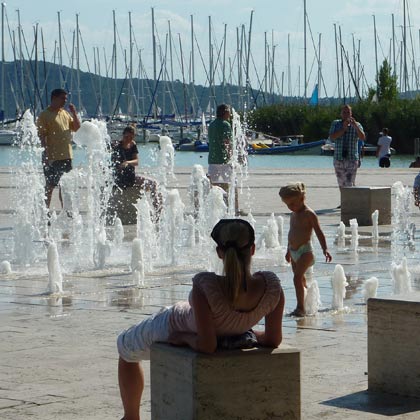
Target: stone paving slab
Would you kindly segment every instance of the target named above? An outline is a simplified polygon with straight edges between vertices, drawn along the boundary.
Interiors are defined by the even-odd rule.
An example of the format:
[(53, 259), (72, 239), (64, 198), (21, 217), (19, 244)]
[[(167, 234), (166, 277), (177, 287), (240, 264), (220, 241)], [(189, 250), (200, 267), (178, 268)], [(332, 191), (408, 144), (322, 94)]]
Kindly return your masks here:
[[(115, 340), (121, 330), (142, 319), (162, 305), (168, 305), (187, 297), (193, 273), (203, 267), (199, 262), (172, 270), (162, 267), (155, 272), (147, 274), (144, 287), (135, 287), (127, 265), (120, 261), (108, 269), (64, 274), (64, 297), (45, 295), (48, 282), (46, 269), (41, 260), (40, 266), (23, 268), (17, 273), (0, 276), (0, 419), (119, 419), (122, 413), (117, 382), (117, 356)], [(333, 170), (268, 170), (252, 170), (248, 181), (251, 209), (259, 224), (263, 224), (271, 213), (284, 216), (285, 231), (288, 227), (288, 212), (278, 198), (278, 188), (289, 181), (302, 180), (308, 187), (308, 204), (318, 211), (334, 259), (332, 264), (324, 264), (317, 242), (314, 275), (319, 284), (324, 309), (316, 316), (302, 319), (284, 318), (284, 343), (302, 350), (302, 419), (380, 419), (387, 415), (397, 419), (420, 419), (420, 401), (367, 394), (367, 340), (366, 307), (363, 303), (362, 286), (364, 280), (374, 275), (381, 279), (378, 294), (385, 295), (392, 293), (389, 270), (391, 256), (390, 243), (382, 240), (377, 248), (372, 247), (369, 227), (360, 230), (367, 237), (360, 242), (362, 249), (358, 254), (338, 250), (334, 243), (340, 212), (336, 208), (339, 203), (339, 194)], [(0, 170), (0, 250), (5, 250), (11, 234), (13, 203), (9, 200), (13, 182), (9, 173)], [(417, 170), (360, 170), (357, 181), (374, 186), (391, 186), (396, 180), (411, 185)], [(255, 268), (272, 269), (279, 274), (285, 289), (287, 310), (293, 309), (295, 299), (290, 267), (281, 265), (278, 256), (256, 253)], [(345, 300), (348, 311), (339, 314), (328, 310), (332, 296), (330, 280), (336, 262), (343, 265), (350, 283)], [(181, 167), (172, 186), (180, 188), (181, 196), (185, 198), (190, 173)], [(148, 365), (145, 361), (146, 381), (142, 419), (150, 420), (150, 397)], [(418, 250), (407, 252), (409, 266), (414, 268), (418, 259)], [(417, 208), (410, 208), (410, 216), (418, 225), (420, 213)], [(388, 239), (393, 227), (380, 226), (380, 234)], [(419, 290), (420, 270), (413, 271), (413, 284)], [(135, 227), (125, 227), (127, 241), (135, 235)], [(242, 194), (240, 206), (248, 206), (247, 195)], [(129, 262), (129, 246), (124, 251)], [(53, 205), (59, 206), (56, 196)]]

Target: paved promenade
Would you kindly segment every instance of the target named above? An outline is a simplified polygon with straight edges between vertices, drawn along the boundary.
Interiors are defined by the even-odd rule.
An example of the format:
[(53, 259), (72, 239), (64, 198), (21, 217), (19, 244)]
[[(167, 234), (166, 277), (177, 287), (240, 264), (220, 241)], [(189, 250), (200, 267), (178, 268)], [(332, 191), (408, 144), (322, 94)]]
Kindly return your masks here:
[[(130, 259), (130, 243), (136, 227), (125, 227), (125, 243), (104, 270), (89, 270), (77, 273), (64, 270), (63, 296), (46, 295), (48, 277), (44, 254), (34, 266), (14, 267), (12, 261), (12, 274), (0, 274), (0, 419), (69, 419), (120, 419), (122, 414), (117, 381), (117, 355), (115, 341), (119, 332), (165, 305), (187, 298), (193, 273), (206, 267), (200, 259), (174, 267), (164, 265), (146, 274), (144, 287), (135, 287), (128, 266)], [(271, 213), (284, 216), (286, 233), (288, 228), (288, 213), (278, 196), (279, 187), (291, 181), (303, 181), (307, 187), (307, 202), (319, 215), (333, 258), (332, 264), (324, 263), (318, 243), (314, 242), (317, 261), (314, 268), (314, 278), (318, 281), (323, 308), (317, 316), (302, 319), (284, 318), (284, 343), (299, 348), (302, 353), (302, 419), (358, 419), (375, 420), (391, 416), (396, 419), (420, 419), (420, 401), (372, 395), (367, 393), (367, 319), (362, 290), (364, 280), (375, 275), (380, 281), (378, 296), (392, 294), (390, 268), (391, 256), (389, 235), (393, 226), (380, 226), (381, 241), (378, 248), (372, 247), (369, 227), (360, 228), (360, 253), (339, 249), (334, 241), (340, 218), (340, 198), (335, 176), (332, 169), (268, 169), (251, 171), (240, 197), (240, 208), (251, 212), (257, 222), (257, 237)], [(12, 220), (14, 207), (13, 189), (16, 182), (4, 167), (0, 172), (0, 262), (11, 255)], [(286, 291), (286, 311), (294, 309), (295, 300), (291, 269), (280, 262), (282, 251), (257, 252), (254, 263), (256, 269), (264, 268), (277, 272)], [(365, 186), (391, 186), (397, 180), (410, 187), (418, 171), (414, 169), (362, 169), (357, 176), (357, 184)], [(332, 296), (330, 281), (335, 264), (343, 264), (349, 284), (345, 301), (346, 310), (340, 314), (329, 310)], [(419, 289), (420, 270), (417, 266), (420, 242), (416, 234), (415, 249), (405, 250), (413, 278), (414, 288)], [(178, 188), (185, 201), (190, 173), (188, 169), (178, 168), (171, 186)], [(142, 419), (150, 420), (150, 400), (149, 377), (147, 372)], [(413, 206), (408, 214), (417, 227), (420, 222), (420, 211)], [(58, 201), (55, 195), (53, 204), (58, 208)], [(83, 212), (85, 202), (80, 203)]]

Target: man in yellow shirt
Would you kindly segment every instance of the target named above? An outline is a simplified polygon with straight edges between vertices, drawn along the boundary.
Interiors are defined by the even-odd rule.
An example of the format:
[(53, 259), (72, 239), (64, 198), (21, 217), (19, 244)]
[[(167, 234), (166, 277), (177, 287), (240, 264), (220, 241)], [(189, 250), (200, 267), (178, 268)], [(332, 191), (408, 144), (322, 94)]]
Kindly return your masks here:
[[(63, 89), (54, 89), (51, 93), (51, 103), (39, 116), (37, 122), (38, 133), (41, 143), (44, 148), (43, 157), (43, 165), (46, 182), (46, 204), (49, 209), (54, 188), (58, 186), (61, 176), (72, 169), (72, 163), (73, 155), (71, 141), (72, 143), (72, 133), (78, 130), (81, 124), (77, 115), (75, 106), (69, 103), (69, 112), (63, 108), (67, 100), (67, 92)], [(59, 191), (59, 198), (62, 205), (62, 200), (61, 191)]]

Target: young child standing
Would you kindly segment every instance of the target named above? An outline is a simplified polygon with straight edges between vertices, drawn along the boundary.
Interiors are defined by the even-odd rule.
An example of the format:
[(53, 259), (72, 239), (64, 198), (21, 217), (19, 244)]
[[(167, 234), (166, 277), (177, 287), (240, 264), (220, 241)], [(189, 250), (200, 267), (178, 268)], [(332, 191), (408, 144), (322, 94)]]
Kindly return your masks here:
[(292, 212), (290, 219), (290, 227), (288, 237), (288, 243), (287, 252), (285, 257), (287, 261), (291, 263), (294, 275), (294, 283), (296, 294), (297, 304), (296, 309), (289, 315), (294, 316), (304, 316), (305, 312), (304, 307), (304, 303), (306, 283), (305, 272), (315, 263), (311, 240), (311, 236), (313, 229), (315, 231), (327, 263), (333, 259), (328, 251), (325, 236), (321, 229), (318, 218), (314, 211), (306, 205), (305, 200), (306, 189), (303, 183), (297, 182), (280, 188), (279, 194), (282, 200)]

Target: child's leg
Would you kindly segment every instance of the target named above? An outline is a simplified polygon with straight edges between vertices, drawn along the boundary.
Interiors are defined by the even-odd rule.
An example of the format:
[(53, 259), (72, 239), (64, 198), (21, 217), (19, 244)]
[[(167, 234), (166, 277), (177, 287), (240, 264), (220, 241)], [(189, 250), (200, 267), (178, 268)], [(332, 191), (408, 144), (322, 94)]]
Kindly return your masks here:
[(304, 314), (304, 303), (306, 283), (305, 273), (307, 270), (313, 263), (314, 258), (312, 252), (307, 252), (300, 257), (297, 261), (292, 263), (292, 266), (294, 274), (294, 280), (293, 278), (295, 288), (297, 303), (297, 312)]
[(140, 402), (144, 386), (144, 375), (140, 363), (132, 363), (124, 361), (120, 356), (118, 367), (118, 374), (120, 393), (124, 410), (124, 420), (140, 420)]

